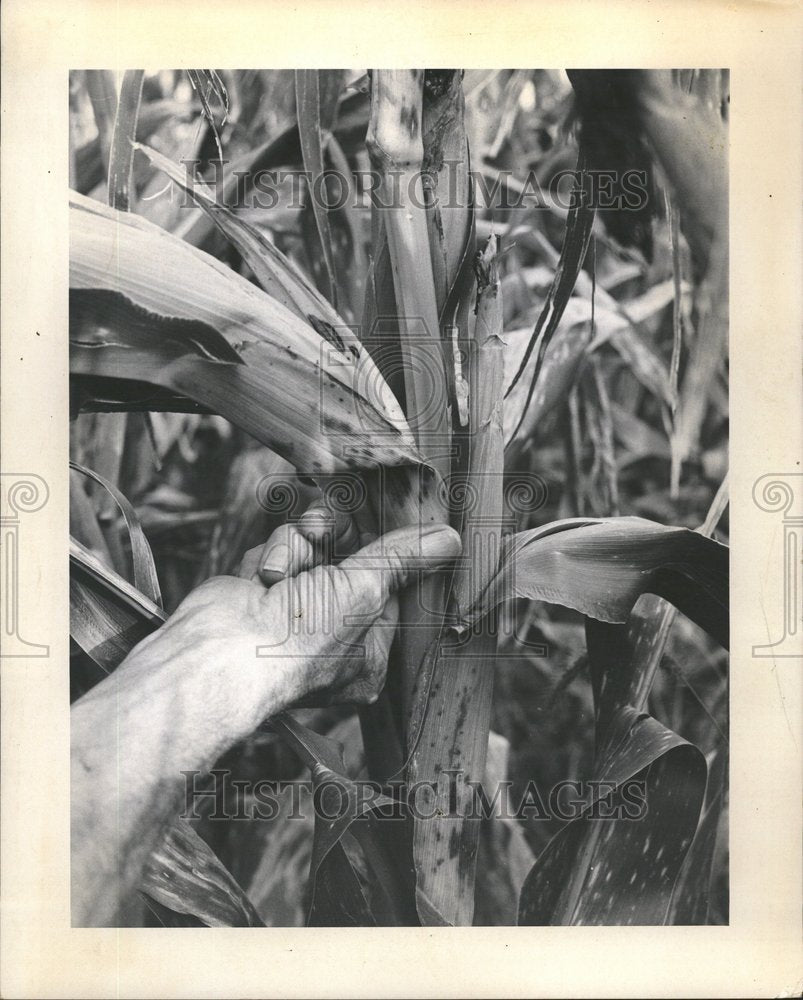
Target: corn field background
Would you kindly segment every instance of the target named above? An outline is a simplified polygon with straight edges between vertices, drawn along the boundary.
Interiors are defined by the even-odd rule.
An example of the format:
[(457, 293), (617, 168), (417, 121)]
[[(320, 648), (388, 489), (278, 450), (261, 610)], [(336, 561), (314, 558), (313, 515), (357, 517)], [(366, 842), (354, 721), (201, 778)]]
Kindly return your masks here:
[[(267, 819), (221, 818), (214, 793), (171, 829), (121, 922), (149, 926), (245, 926), (477, 924), (726, 924), (728, 920), (728, 687), (727, 72), (717, 70), (613, 71), (515, 70), (73, 71), (70, 81), (71, 276), (71, 696), (76, 700), (98, 682), (203, 579), (234, 572), (243, 553), (319, 499), (350, 512), (365, 504), (385, 527), (447, 519), (464, 535), (463, 562), (453, 575), (405, 597), (385, 690), (375, 706), (300, 707), (263, 726), (216, 765), (246, 789), (265, 779), (289, 790)], [(434, 780), (452, 766), (482, 785), (488, 798), (507, 781), (511, 801), (547, 802), (560, 782), (605, 781), (614, 804), (628, 778), (646, 782), (648, 813), (640, 822), (600, 820), (592, 808), (569, 820), (531, 808), (514, 815), (424, 822), (381, 818), (395, 796), (391, 778)], [(312, 817), (295, 818), (289, 789), (325, 776), (378, 782), (384, 797), (334, 833)], [(421, 175), (421, 202), (394, 202), (392, 181)], [(236, 814), (254, 805), (232, 791)], [(418, 128), (398, 128), (413, 107)]]

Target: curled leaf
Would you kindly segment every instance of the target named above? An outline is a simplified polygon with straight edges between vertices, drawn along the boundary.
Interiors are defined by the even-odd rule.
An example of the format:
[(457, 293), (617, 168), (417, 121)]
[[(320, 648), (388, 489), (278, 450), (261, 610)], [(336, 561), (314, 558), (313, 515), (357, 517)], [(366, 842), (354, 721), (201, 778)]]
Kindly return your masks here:
[(666, 598), (727, 648), (728, 640), (728, 547), (692, 530), (662, 525), (635, 516), (594, 520), (568, 519), (507, 537), (499, 569), (468, 619), (474, 622), (504, 600), (523, 598), (561, 604), (603, 622), (624, 623), (641, 593), (651, 593)]

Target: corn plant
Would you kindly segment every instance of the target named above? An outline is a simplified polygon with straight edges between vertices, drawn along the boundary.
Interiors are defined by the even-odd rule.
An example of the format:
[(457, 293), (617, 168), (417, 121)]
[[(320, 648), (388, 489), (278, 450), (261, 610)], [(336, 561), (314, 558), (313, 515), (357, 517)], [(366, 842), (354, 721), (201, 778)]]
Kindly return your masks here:
[[(88, 70), (72, 80), (70, 309), (72, 442), (71, 626), (75, 696), (112, 670), (203, 576), (232, 570), (238, 554), (279, 520), (254, 499), (265, 481), (292, 484), (285, 518), (316, 496), (335, 506), (345, 490), (379, 529), (449, 522), (462, 534), (462, 556), (454, 566), (405, 589), (384, 690), (376, 703), (347, 714), (301, 708), (268, 720), (237, 761), (259, 759), (288, 776), (303, 764), (318, 789), (335, 779), (357, 805), (343, 822), (294, 828), (285, 815), (217, 839), (213, 822), (177, 819), (144, 874), (137, 920), (168, 925), (250, 926), (303, 920), (312, 925), (622, 924), (721, 921), (722, 837), (727, 797), (727, 741), (719, 724), (726, 688), (718, 672), (728, 640), (728, 551), (715, 536), (726, 507), (722, 374), (726, 325), (726, 79), (719, 72), (475, 71), (374, 70), (369, 71), (126, 73), (118, 91), (112, 74)], [(575, 817), (538, 835), (517, 820), (486, 820), (468, 807), (506, 777), (511, 735), (497, 733), (517, 702), (505, 688), (513, 661), (532, 678), (550, 677), (536, 709), (547, 730), (569, 690), (586, 706), (575, 728), (555, 726), (544, 754), (562, 762), (572, 747), (595, 791)], [(543, 179), (569, 163), (573, 180), (570, 204), (496, 210), (487, 184), (516, 190), (514, 166), (533, 154), (531, 133), (547, 136), (537, 158)], [(594, 179), (643, 169), (649, 200), (633, 212), (600, 212)], [(301, 204), (245, 207), (236, 200), (259, 193), (253, 178), (282, 167), (305, 173)], [(708, 679), (700, 718), (676, 707), (684, 685), (667, 680), (681, 649), (679, 676)], [(640, 780), (648, 810), (638, 821), (622, 813), (629, 782)], [(398, 808), (410, 787), (428, 788), (428, 816)], [(335, 208), (325, 197), (335, 171), (347, 194)], [(201, 501), (204, 488), (224, 468), (216, 499)], [(559, 671), (538, 650), (543, 640), (558, 650)], [(368, 802), (357, 794), (360, 775), (378, 790)], [(563, 474), (560, 489), (539, 471), (546, 463)], [(636, 476), (657, 486), (633, 500)], [(707, 460), (709, 488), (692, 493)], [(529, 113), (531, 132), (516, 127)]]

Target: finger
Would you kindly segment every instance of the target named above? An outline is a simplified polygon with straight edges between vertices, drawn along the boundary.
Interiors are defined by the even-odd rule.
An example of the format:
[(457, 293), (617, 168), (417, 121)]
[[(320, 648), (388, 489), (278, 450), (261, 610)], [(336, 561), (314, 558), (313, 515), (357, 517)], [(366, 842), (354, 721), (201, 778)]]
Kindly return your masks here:
[(331, 508), (323, 499), (311, 506), (299, 520), (297, 526), (299, 531), (325, 554), (325, 558), (330, 558), (330, 554), (339, 555), (345, 554), (356, 548), (359, 540), (354, 522), (349, 513)]
[(258, 572), (261, 562), (262, 553), (265, 545), (263, 544), (250, 549), (244, 554), (236, 571), (235, 575), (243, 579), (258, 580)]
[(359, 534), (359, 547), (363, 547), (378, 537), (379, 531), (378, 529), (377, 518), (370, 504), (370, 501), (366, 500), (364, 504), (359, 505), (353, 512), (353, 518)]
[(312, 568), (316, 563), (317, 558), (316, 547), (297, 528), (295, 524), (285, 524), (275, 530), (263, 548), (259, 562), (258, 577), (267, 588), (289, 576), (295, 576), (306, 569)]
[(399, 529), (382, 536), (342, 562), (333, 575), (336, 587), (343, 590), (343, 597), (350, 597), (351, 612), (356, 614), (373, 612), (384, 606), (388, 597), (420, 573), (427, 574), (457, 558), (461, 551), (460, 536), (448, 525), (431, 525), (424, 528), (415, 526)]
[(299, 519), (297, 523), (298, 530), (313, 543), (319, 544), (331, 537), (335, 537), (338, 531), (343, 529), (342, 521), (338, 525), (338, 514), (327, 505), (323, 499), (318, 499), (309, 506)]
[[(284, 525), (275, 530), (264, 545), (247, 553), (243, 560), (240, 575), (259, 580), (268, 587), (289, 575), (295, 575), (317, 564), (315, 546), (336, 528), (334, 514), (320, 500), (312, 503), (297, 523)], [(305, 539), (312, 545), (305, 544)]]
[(331, 558), (332, 552), (345, 552), (356, 546), (357, 540), (356, 528), (348, 514), (332, 510), (322, 499), (313, 503), (296, 523), (285, 525), (275, 531), (264, 547), (257, 575), (264, 585), (269, 587), (287, 577), (295, 576)]

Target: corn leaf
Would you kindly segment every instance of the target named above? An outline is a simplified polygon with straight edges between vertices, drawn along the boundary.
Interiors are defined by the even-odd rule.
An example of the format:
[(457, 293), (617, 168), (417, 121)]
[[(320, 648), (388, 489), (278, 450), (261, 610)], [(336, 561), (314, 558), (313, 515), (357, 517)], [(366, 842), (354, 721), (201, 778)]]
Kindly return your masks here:
[[(541, 375), (528, 403), (529, 381), (520, 380), (506, 401), (505, 414), (506, 442), (511, 441), (517, 428), (521, 427), (521, 436), (526, 439), (536, 430), (541, 420), (559, 404), (564, 403), (582, 365), (591, 337), (590, 321), (561, 325), (545, 352)], [(515, 339), (506, 333), (505, 340), (509, 343)]]
[(428, 246), (427, 213), (422, 207), (423, 185), (423, 144), (421, 134), (424, 73), (419, 70), (375, 70), (373, 74), (373, 92), (369, 130), (366, 142), (374, 168), (380, 176), (384, 205), (382, 212), (388, 243), (400, 329), (404, 370), (406, 411), (421, 452), (442, 475), (447, 475), (450, 432), (445, 387), (446, 381), (440, 342), (439, 313), (432, 264), (428, 253), (421, 253), (421, 247)]
[(705, 807), (695, 836), (675, 885), (668, 922), (674, 925), (699, 925), (713, 923), (711, 910), (712, 888), (712, 868), (722, 816), (726, 809), (728, 766), (727, 746), (723, 746), (715, 755), (710, 765)]
[(304, 166), (311, 189), (309, 193), (325, 270), (326, 284), (330, 301), (337, 307), (337, 285), (335, 273), (334, 247), (327, 207), (322, 201), (318, 191), (324, 171), (323, 139), (322, 130), (331, 130), (337, 106), (337, 100), (343, 81), (343, 72), (330, 70), (295, 70), (297, 112), (300, 140)]
[(158, 926), (163, 927), (205, 927), (204, 923), (198, 918), (192, 915), (178, 913), (165, 906), (145, 893), (140, 891), (139, 895)]
[(620, 355), (640, 383), (667, 406), (672, 407), (673, 394), (668, 371), (664, 363), (630, 327), (623, 327), (610, 332), (610, 343)]
[(531, 355), (537, 346), (536, 359), (526, 398), (518, 425), (511, 434), (511, 439), (516, 437), (524, 419), (539, 380), (546, 351), (556, 330), (570, 298), (582, 266), (591, 239), (595, 210), (591, 202), (585, 150), (581, 147), (577, 163), (580, 185), (568, 214), (566, 230), (559, 260), (553, 281), (518, 370), (505, 394), (510, 394), (526, 370)]
[(128, 534), (132, 555), (133, 583), (135, 588), (149, 598), (152, 602), (161, 607), (162, 600), (152, 552), (136, 512), (125, 496), (114, 486), (98, 474), (76, 463), (70, 462), (70, 467), (101, 485), (112, 497), (122, 513)]
[(107, 180), (118, 98), (116, 77), (113, 70), (87, 70), (84, 75), (88, 95), (90, 99), (97, 128), (101, 163), (101, 177)]
[(704, 421), (711, 405), (712, 389), (726, 362), (728, 346), (728, 285), (727, 244), (716, 242), (711, 250), (708, 273), (699, 295), (699, 303), (697, 329), (681, 386), (674, 433), (672, 439), (673, 471), (673, 486), (677, 486), (682, 462), (699, 451), (700, 438)]
[[(415, 463), (419, 457), (401, 411), (367, 353), (354, 345), (332, 345), (290, 311), (214, 259), (139, 218), (114, 211), (75, 194), (71, 204), (71, 287), (79, 292), (70, 370), (77, 375), (145, 382), (190, 398), (226, 417), (308, 474), (336, 472), (347, 468)], [(148, 324), (143, 311), (162, 321)]]
[[(280, 713), (267, 724), (282, 737), (311, 771), (315, 795), (320, 795), (321, 808), (316, 814), (310, 873), (311, 894), (307, 924), (311, 926), (375, 925), (377, 920), (366, 898), (344, 845), (347, 835), (356, 836), (362, 846), (376, 885), (385, 889), (382, 895), (385, 904), (382, 923), (409, 923), (409, 906), (405, 907), (405, 897), (410, 897), (410, 890), (400, 891), (402, 875), (396, 858), (387, 850), (387, 844), (368, 823), (377, 810), (395, 805), (388, 796), (381, 794), (369, 801), (360, 796), (357, 786), (347, 776), (341, 748), (337, 743), (303, 726), (287, 713)], [(384, 823), (398, 823), (388, 818)]]
[(728, 638), (728, 547), (689, 529), (664, 526), (638, 517), (591, 520), (569, 519), (507, 537), (498, 572), (469, 619), (476, 620), (504, 600), (523, 598), (562, 605), (604, 622), (625, 622), (640, 594), (651, 593), (667, 599), (727, 648)]
[[(297, 122), (293, 122), (270, 139), (233, 160), (221, 174), (220, 184), (216, 185), (221, 203), (229, 204), (237, 192), (242, 190), (243, 177), (245, 179), (245, 194), (251, 193), (254, 179), (263, 171), (285, 165), (301, 166), (302, 156)], [(367, 102), (364, 94), (353, 94), (344, 98), (339, 107), (335, 129), (340, 142), (350, 151), (364, 139), (367, 122)], [(176, 234), (195, 246), (205, 247), (214, 226), (209, 216), (194, 209), (176, 230)]]
[(182, 167), (155, 150), (143, 145), (136, 146), (147, 157), (153, 166), (159, 169), (192, 198), (195, 203), (204, 211), (242, 256), (262, 288), (270, 295), (307, 323), (312, 318), (336, 328), (341, 338), (349, 332), (342, 318), (293, 263), (257, 228), (244, 221), (216, 198), (215, 194), (203, 181), (195, 180)]
[(136, 644), (161, 625), (166, 618), (161, 608), (106, 565), (72, 537), (70, 543), (70, 632), (72, 637), (84, 651), (106, 673), (113, 671)]
[(715, 106), (695, 95), (683, 93), (673, 81), (670, 70), (641, 70), (635, 72), (640, 82), (635, 94), (639, 102), (644, 129), (675, 191), (680, 210), (681, 224), (703, 271), (716, 242), (727, 238), (728, 202), (728, 130), (717, 101)]
[[(422, 200), (424, 183), (422, 171), (424, 152), (422, 136), (424, 74), (422, 70), (373, 70), (370, 123), (366, 143), (373, 167), (379, 175), (383, 205), (380, 216), (388, 247), (398, 324), (406, 413), (422, 455), (441, 476), (448, 475), (451, 433), (446, 379), (439, 325), (439, 310), (430, 255), (420, 250), (428, 245), (427, 214)], [(406, 717), (413, 701), (417, 682), (424, 689), (431, 675), (427, 666), (438, 644), (446, 598), (443, 578), (433, 575), (401, 593), (400, 606), (399, 669), (392, 669), (401, 682), (401, 700)], [(434, 492), (418, 488), (419, 508), (414, 515), (418, 524), (444, 518)], [(383, 512), (388, 522), (388, 497), (382, 496)]]
[[(643, 610), (623, 626), (586, 619), (587, 646), (594, 695), (596, 738), (594, 780), (604, 782), (604, 793), (581, 816), (558, 833), (538, 858), (523, 887), (520, 902), (519, 922), (533, 924), (658, 924), (669, 922), (669, 906), (682, 883), (681, 900), (675, 905), (692, 911), (703, 893), (701, 887), (690, 888), (690, 878), (699, 878), (707, 888), (716, 819), (698, 825), (706, 788), (707, 763), (699, 751), (641, 711), (672, 619), (663, 603), (650, 595), (638, 603)], [(626, 804), (623, 785), (632, 778), (644, 783), (643, 811), (612, 817), (612, 808), (622, 809)], [(723, 501), (718, 497), (702, 531), (709, 531), (721, 513)]]
[[(665, 923), (673, 889), (696, 828), (706, 786), (706, 764), (699, 750), (649, 717), (627, 706), (613, 720), (606, 745), (595, 771), (595, 780), (605, 783), (583, 815), (563, 828), (539, 855), (522, 888), (519, 906), (519, 925), (653, 925)], [(645, 782), (646, 813), (638, 818), (603, 818), (611, 809), (627, 805), (621, 790), (630, 779)]]
[[(468, 146), (465, 124), (465, 104), (460, 70), (427, 70), (424, 77), (422, 120), (423, 170), (427, 179), (425, 190), (430, 257), (432, 263), (437, 302), (443, 316), (444, 308), (458, 278), (465, 256), (473, 257), (473, 203)], [(469, 284), (468, 294), (457, 299), (463, 309), (463, 323), (456, 323), (463, 328), (471, 289)], [(458, 322), (454, 316), (447, 316), (447, 322)]]
[(337, 285), (346, 292), (341, 301), (341, 312), (348, 310), (349, 319), (359, 326), (362, 318), (368, 266), (363, 219), (364, 212), (358, 205), (360, 197), (356, 181), (347, 157), (336, 136), (330, 133), (326, 146), (326, 154), (333, 170), (340, 176), (343, 189), (342, 205), (333, 206), (331, 220), (334, 230), (336, 252), (335, 259)]
[[(646, 594), (637, 601), (626, 627), (620, 626), (608, 631), (609, 645), (613, 640), (613, 631), (619, 632), (615, 641), (620, 647), (616, 672), (608, 671), (605, 677), (599, 676), (600, 686), (605, 685), (598, 700), (598, 727), (600, 723), (600, 716), (612, 716), (622, 705), (629, 704), (640, 710), (644, 709), (662, 658), (668, 637), (675, 621), (676, 611), (672, 605), (652, 594)], [(726, 477), (717, 492), (704, 522), (696, 531), (707, 537), (712, 536), (728, 503), (728, 482)], [(603, 627), (587, 621), (587, 632)], [(603, 717), (602, 725), (603, 731), (606, 725)], [(589, 638), (590, 646), (594, 637)]]
[(186, 821), (180, 820), (170, 826), (164, 839), (152, 854), (142, 878), (140, 890), (172, 911), (197, 918), (207, 927), (260, 927), (264, 925), (245, 893), (205, 842)]

